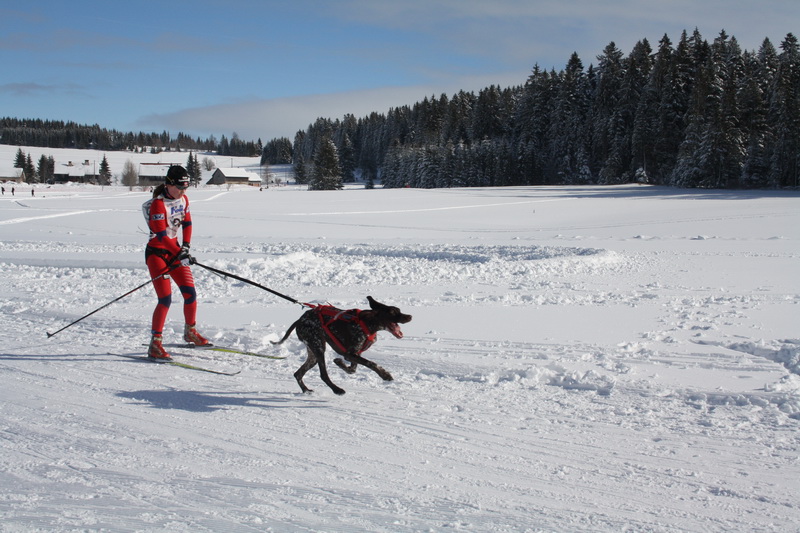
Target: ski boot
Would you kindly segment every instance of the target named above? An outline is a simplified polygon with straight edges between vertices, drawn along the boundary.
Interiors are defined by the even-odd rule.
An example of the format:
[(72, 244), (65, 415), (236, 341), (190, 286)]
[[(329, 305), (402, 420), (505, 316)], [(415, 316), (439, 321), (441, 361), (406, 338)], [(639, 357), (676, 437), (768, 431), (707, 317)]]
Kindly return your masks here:
[(207, 339), (198, 333), (194, 324), (186, 324), (184, 331), (184, 339), (187, 343), (191, 343), (197, 346), (206, 346), (211, 344)]
[(167, 353), (162, 344), (162, 335), (153, 335), (150, 342), (148, 350), (148, 358), (159, 360), (167, 360), (171, 359), (170, 355)]

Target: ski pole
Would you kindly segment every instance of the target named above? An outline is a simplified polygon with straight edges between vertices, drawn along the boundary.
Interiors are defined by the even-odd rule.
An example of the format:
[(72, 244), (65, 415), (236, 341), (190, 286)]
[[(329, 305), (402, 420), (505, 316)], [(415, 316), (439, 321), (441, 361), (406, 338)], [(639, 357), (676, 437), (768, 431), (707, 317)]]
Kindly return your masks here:
[(171, 266), (172, 262), (170, 262), (166, 271), (131, 290), (111, 301), (85, 315), (69, 324), (54, 332), (53, 333), (47, 332), (47, 337), (49, 338), (77, 323), (118, 301), (153, 282), (166, 276), (174, 266)]
[(227, 272), (199, 263), (196, 259), (192, 258), (190, 261), (200, 267), (225, 277), (229, 277), (254, 286), (264, 290), (284, 299), (296, 304), (307, 307), (313, 307), (311, 304), (304, 303), (255, 282), (228, 272)]

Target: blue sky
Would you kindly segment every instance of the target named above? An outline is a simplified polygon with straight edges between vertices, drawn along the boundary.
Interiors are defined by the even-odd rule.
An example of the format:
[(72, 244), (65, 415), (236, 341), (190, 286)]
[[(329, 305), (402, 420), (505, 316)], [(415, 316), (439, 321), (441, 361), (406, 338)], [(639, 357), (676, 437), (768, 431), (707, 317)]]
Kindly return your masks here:
[(676, 43), (682, 30), (698, 30), (710, 42), (723, 30), (736, 37), (743, 49), (756, 50), (767, 36), (777, 48), (788, 33), (800, 34), (800, 1), (796, 0), (529, 0), (288, 0), (102, 1), (29, 0), (0, 10), (0, 116), (67, 120), (126, 131), (178, 131), (202, 137), (238, 134), (244, 140), (290, 137), (319, 117), (340, 118), (348, 112), (358, 117), (461, 90), (476, 91), (493, 84), (506, 87), (524, 83), (534, 64), (561, 71), (572, 53), (577, 52), (587, 68), (612, 40), (626, 56), (637, 41), (646, 37), (654, 48), (665, 33)]

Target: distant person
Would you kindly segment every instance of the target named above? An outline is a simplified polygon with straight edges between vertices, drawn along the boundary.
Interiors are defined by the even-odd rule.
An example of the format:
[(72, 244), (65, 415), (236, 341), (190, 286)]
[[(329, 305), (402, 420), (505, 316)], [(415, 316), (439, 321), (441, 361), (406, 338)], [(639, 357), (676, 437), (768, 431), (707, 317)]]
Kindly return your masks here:
[(5, 189), (4, 187), (0, 187), (2, 190), (2, 195), (6, 194), (5, 193)]
[(32, 187), (31, 191), (31, 195), (34, 196), (35, 196), (35, 191)]
[(13, 186), (11, 189), (12, 196), (16, 195), (15, 194), (15, 189)]
[[(190, 265), (192, 258), (189, 252), (192, 233), (192, 220), (189, 207), (189, 198), (184, 194), (189, 185), (188, 171), (180, 165), (171, 165), (168, 170), (164, 184), (157, 186), (153, 192), (153, 199), (145, 203), (146, 214), (150, 231), (150, 236), (145, 253), (146, 262), (152, 279), (169, 271), (169, 275), (153, 281), (158, 300), (152, 319), (151, 338), (148, 350), (148, 357), (155, 359), (167, 359), (171, 358), (162, 345), (162, 333), (171, 302), (172, 291), (170, 278), (175, 281), (184, 299), (183, 311), (185, 320), (184, 341), (200, 346), (211, 343), (196, 331), (196, 293)], [(182, 244), (178, 243), (178, 232), (181, 232)]]

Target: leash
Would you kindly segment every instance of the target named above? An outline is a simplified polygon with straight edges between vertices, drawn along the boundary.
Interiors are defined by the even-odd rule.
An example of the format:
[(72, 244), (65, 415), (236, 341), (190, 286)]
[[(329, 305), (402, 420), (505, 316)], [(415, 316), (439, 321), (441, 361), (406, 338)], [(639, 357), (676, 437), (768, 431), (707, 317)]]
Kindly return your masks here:
[(248, 279), (200, 263), (192, 256), (190, 260), (191, 264), (196, 265), (224, 277), (229, 277), (254, 286), (271, 293), (293, 303), (313, 309), (317, 312), (322, 327), (328, 338), (334, 342), (341, 353), (346, 353), (347, 349), (342, 342), (330, 329), (330, 325), (338, 321), (356, 321), (366, 336), (364, 342), (356, 354), (359, 355), (368, 349), (376, 340), (376, 333), (371, 333), (364, 322), (359, 317), (361, 310), (357, 309), (351, 310), (341, 310), (329, 305), (318, 305), (302, 302)]
[(207, 265), (202, 264), (192, 257), (190, 261), (193, 264), (215, 273), (224, 277), (229, 277), (254, 286), (271, 293), (290, 302), (306, 307), (313, 308), (318, 307), (308, 303), (304, 303), (253, 281), (228, 272), (223, 271)]
[(359, 316), (361, 309), (341, 310), (329, 305), (318, 305), (302, 302), (248, 279), (202, 264), (192, 257), (189, 262), (224, 277), (229, 277), (254, 286), (264, 290), (291, 302), (315, 310), (319, 316), (321, 325), (328, 338), (332, 340), (341, 353), (346, 353), (347, 349), (342, 342), (330, 329), (330, 325), (338, 321), (356, 321), (366, 336), (361, 348), (356, 352), (358, 356), (368, 349), (376, 340), (377, 332), (371, 333), (364, 322)]

